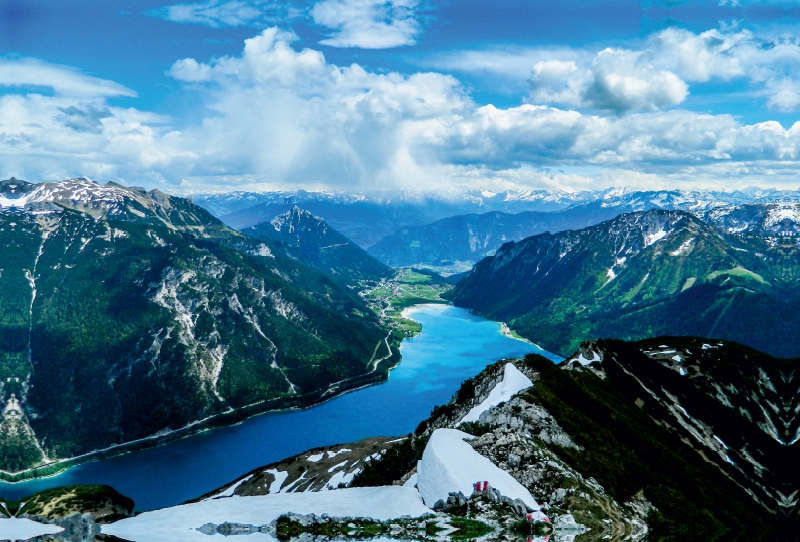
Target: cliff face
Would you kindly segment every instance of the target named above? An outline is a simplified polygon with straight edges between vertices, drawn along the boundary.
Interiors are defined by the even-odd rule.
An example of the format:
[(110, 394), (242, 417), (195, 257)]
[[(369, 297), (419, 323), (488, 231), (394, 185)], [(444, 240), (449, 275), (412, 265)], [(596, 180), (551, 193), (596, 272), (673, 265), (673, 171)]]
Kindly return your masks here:
[(22, 185), (20, 181), (4, 183), (0, 213), (0, 246), (4, 246), (0, 272), (0, 396), (4, 408), (0, 422), (0, 470), (14, 471), (186, 426), (207, 417), (266, 400), (296, 396), (369, 371), (370, 357), (386, 335), (360, 299), (324, 276), (276, 253), (272, 242), (251, 240), (229, 229), (189, 201), (161, 194), (76, 180), (53, 185)]

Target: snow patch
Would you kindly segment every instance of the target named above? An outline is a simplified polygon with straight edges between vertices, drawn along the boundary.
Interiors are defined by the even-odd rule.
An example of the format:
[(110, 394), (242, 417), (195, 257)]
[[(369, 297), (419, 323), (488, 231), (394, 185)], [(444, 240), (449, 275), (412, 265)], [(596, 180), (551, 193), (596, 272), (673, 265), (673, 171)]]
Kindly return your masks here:
[(601, 356), (596, 352), (592, 352), (592, 359), (587, 359), (584, 355), (582, 351), (577, 358), (573, 359), (581, 364), (581, 365), (586, 366), (592, 363), (597, 362), (602, 360)]
[(307, 461), (313, 462), (315, 463), (321, 460), (322, 460), (325, 455), (324, 451), (323, 453), (318, 454), (314, 454), (310, 456), (308, 456)]
[(355, 470), (355, 471), (348, 473), (344, 470), (341, 471), (334, 474), (327, 483), (325, 489), (334, 490), (338, 488), (340, 484), (348, 485), (352, 482), (354, 478), (360, 471), (360, 469)]
[(24, 518), (0, 518), (0, 536), (5, 540), (27, 540), (31, 538), (45, 535), (54, 534), (64, 531), (62, 527), (55, 525), (41, 523)]
[(273, 475), (274, 479), (270, 485), (269, 490), (269, 494), (279, 493), (282, 485), (289, 476), (289, 472), (279, 471), (276, 469), (270, 469), (263, 472)]
[(475, 438), (456, 429), (437, 429), (432, 435), (424, 451), (422, 460), (418, 462), (417, 486), (425, 504), (431, 507), (440, 499), (447, 499), (449, 493), (459, 491), (468, 496), (472, 494), (474, 482), (487, 481), (504, 496), (513, 499), (521, 499), (526, 505), (535, 510), (541, 509), (530, 492), (510, 475), (473, 449), (465, 440)]
[(671, 252), (670, 253), (671, 256), (678, 256), (687, 250), (691, 244), (694, 240), (694, 237), (693, 237), (681, 244), (675, 251)]
[[(331, 451), (327, 451), (328, 458), (332, 458), (338, 455), (343, 453), (347, 453), (353, 451), (350, 449), (344, 448), (335, 452)], [(389, 441), (392, 442), (397, 442), (395, 441)], [(405, 440), (403, 439), (398, 439), (401, 440)]]
[(473, 407), (461, 421), (456, 426), (466, 422), (473, 422), (477, 421), (482, 413), (501, 403), (508, 401), (515, 395), (523, 390), (533, 386), (533, 382), (521, 372), (511, 363), (505, 364), (503, 380), (494, 387), (487, 398), (477, 406)]
[(333, 517), (370, 517), (383, 521), (404, 516), (419, 517), (431, 513), (415, 489), (398, 486), (370, 488), (349, 488), (332, 491), (254, 496), (234, 496), (230, 498), (204, 501), (148, 512), (101, 527), (103, 533), (129, 540), (160, 542), (208, 541), (209, 537), (196, 529), (209, 522), (217, 524), (228, 522), (255, 525), (266, 525), (286, 513), (329, 515)]
[(342, 461), (344, 462), (339, 463), (328, 469), (329, 474), (330, 473), (339, 468), (347, 465), (348, 464), (348, 460)]

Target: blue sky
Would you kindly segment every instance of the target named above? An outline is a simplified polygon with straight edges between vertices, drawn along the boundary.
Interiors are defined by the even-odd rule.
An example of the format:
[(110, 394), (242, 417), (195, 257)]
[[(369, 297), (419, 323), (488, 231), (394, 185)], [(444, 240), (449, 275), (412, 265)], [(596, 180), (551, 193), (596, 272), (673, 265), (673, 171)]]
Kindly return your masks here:
[(795, 129), (800, 103), (800, 1), (742, 0), (548, 0), (312, 0), (292, 3), (267, 0), (201, 0), (179, 3), (150, 0), (104, 1), (0, 0), (0, 149), (2, 174), (38, 181), (80, 176), (187, 192), (285, 188), (361, 190), (405, 187), (419, 189), (457, 185), (578, 190), (613, 186), (702, 188), (800, 187), (800, 125)]

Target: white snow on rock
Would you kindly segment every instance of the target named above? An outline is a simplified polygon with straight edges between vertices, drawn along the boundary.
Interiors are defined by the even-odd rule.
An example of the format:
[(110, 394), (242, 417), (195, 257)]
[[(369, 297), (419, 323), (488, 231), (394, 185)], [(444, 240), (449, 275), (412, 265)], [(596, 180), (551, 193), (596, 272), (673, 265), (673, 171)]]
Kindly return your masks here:
[(348, 464), (348, 460), (346, 460), (328, 469), (329, 474), (330, 473), (339, 468), (347, 465)]
[(446, 500), (449, 493), (460, 491), (467, 497), (473, 493), (473, 484), (479, 481), (486, 481), (504, 496), (513, 499), (521, 499), (526, 505), (535, 510), (540, 510), (539, 506), (529, 491), (511, 476), (473, 449), (465, 440), (474, 437), (456, 429), (437, 429), (432, 435), (424, 451), (422, 460), (418, 462), (417, 486), (425, 504), (431, 507), (440, 499)]
[(533, 382), (521, 372), (511, 363), (505, 364), (503, 380), (495, 386), (486, 399), (478, 405), (472, 408), (462, 420), (458, 422), (457, 426), (467, 422), (473, 422), (477, 421), (482, 413), (499, 404), (508, 401), (515, 395), (523, 390), (533, 386)]
[[(300, 493), (240, 497), (236, 495), (230, 498), (204, 501), (148, 512), (107, 525), (102, 525), (102, 533), (137, 542), (157, 542), (208, 541), (209, 537), (195, 529), (207, 523), (221, 524), (227, 522), (255, 525), (265, 525), (287, 513), (329, 515), (335, 517), (370, 517), (383, 521), (404, 516), (419, 517), (431, 513), (415, 489), (398, 486), (367, 488), (351, 488), (322, 492)], [(264, 535), (265, 540), (273, 540), (270, 536)]]
[(346, 486), (350, 484), (361, 469), (357, 469), (349, 473), (345, 470), (342, 470), (334, 474), (327, 483), (323, 490), (334, 490), (338, 488), (340, 483)]
[(283, 484), (288, 477), (289, 473), (284, 471), (279, 471), (276, 469), (271, 469), (264, 472), (269, 473), (273, 475), (274, 479), (272, 483), (270, 484), (269, 493), (272, 494), (280, 492), (280, 490)]
[(590, 364), (594, 362), (601, 361), (602, 359), (600, 355), (596, 352), (592, 352), (592, 359), (587, 358), (581, 353), (575, 360), (579, 362), (580, 364), (585, 366)]
[(325, 455), (324, 451), (323, 453), (316, 454), (312, 455), (307, 458), (307, 461), (313, 462), (317, 462), (321, 460)]
[(694, 236), (680, 245), (675, 251), (671, 252), (670, 253), (671, 256), (678, 256), (687, 250), (691, 244), (694, 240)]
[(55, 525), (45, 524), (23, 518), (0, 518), (0, 539), (5, 540), (27, 540), (31, 538), (43, 535), (55, 534), (64, 531), (62, 527)]
[(662, 227), (662, 229), (656, 232), (652, 233), (646, 233), (644, 236), (644, 241), (645, 247), (648, 247), (667, 236), (669, 232), (665, 231)]
[[(346, 448), (342, 448), (344, 449), (341, 449), (336, 452), (331, 451), (327, 451), (328, 458), (332, 458), (340, 454), (345, 453), (351, 452), (353, 450)], [(395, 441), (390, 441), (393, 442)]]

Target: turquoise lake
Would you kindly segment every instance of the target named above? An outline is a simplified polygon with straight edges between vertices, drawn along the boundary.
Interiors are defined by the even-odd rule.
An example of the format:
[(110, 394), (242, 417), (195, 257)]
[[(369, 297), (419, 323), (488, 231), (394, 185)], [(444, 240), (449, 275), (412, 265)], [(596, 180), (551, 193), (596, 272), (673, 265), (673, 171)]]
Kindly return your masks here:
[(442, 305), (420, 305), (407, 310), (408, 316), (422, 324), (423, 330), (419, 335), (404, 342), (401, 347), (403, 359), (385, 383), (349, 393), (307, 410), (268, 413), (253, 417), (235, 426), (212, 430), (165, 445), (75, 467), (55, 477), (16, 484), (0, 483), (0, 496), (15, 500), (45, 489), (62, 485), (104, 483), (135, 500), (137, 510), (144, 511), (179, 504), (215, 489), (249, 471), (315, 447), (350, 442), (373, 436), (400, 436), (412, 432), (421, 420), (427, 418), (433, 406), (447, 402), (463, 380), (478, 373), (487, 365), (501, 359), (537, 352), (555, 361), (561, 359), (528, 343), (502, 336), (500, 324), (477, 317), (460, 308)]

